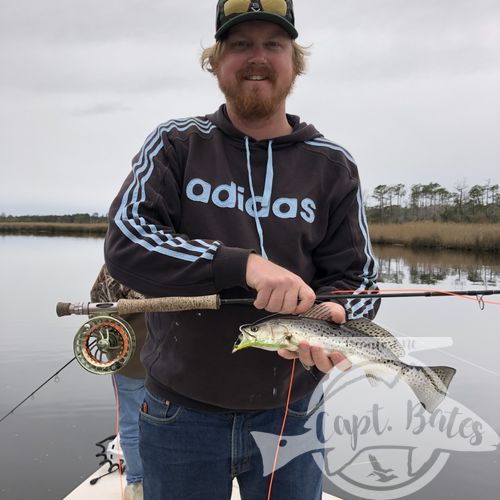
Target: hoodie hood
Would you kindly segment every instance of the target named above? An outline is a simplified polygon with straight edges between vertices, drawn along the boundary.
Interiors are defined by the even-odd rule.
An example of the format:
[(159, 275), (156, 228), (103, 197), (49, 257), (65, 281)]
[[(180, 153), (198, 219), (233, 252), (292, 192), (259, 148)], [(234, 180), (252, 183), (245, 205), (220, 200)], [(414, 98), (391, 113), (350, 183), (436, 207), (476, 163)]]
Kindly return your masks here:
[[(301, 122), (299, 117), (295, 115), (287, 114), (287, 119), (293, 129), (292, 133), (287, 135), (274, 138), (270, 138), (273, 142), (273, 149), (282, 145), (289, 145), (292, 143), (309, 141), (322, 136), (313, 125)], [(215, 113), (206, 116), (206, 118), (216, 125), (222, 132), (231, 138), (239, 141), (243, 144), (246, 135), (235, 127), (230, 120), (227, 111), (226, 105), (223, 103)], [(269, 139), (258, 141), (250, 137), (249, 138), (250, 142), (267, 144)]]

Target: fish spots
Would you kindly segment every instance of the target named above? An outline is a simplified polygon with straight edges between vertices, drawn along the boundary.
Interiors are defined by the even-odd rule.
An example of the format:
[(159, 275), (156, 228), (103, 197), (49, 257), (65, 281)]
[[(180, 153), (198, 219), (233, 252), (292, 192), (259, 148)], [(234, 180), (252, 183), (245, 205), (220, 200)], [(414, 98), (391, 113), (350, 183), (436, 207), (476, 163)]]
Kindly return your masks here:
[[(274, 315), (267, 319), (259, 320), (258, 325), (242, 325), (240, 329), (247, 340), (241, 348), (252, 347), (273, 351), (283, 348), (295, 350), (302, 339), (312, 346), (322, 347), (325, 352), (339, 351), (349, 358), (356, 360), (354, 364), (374, 363), (383, 374), (392, 373), (403, 377), (415, 394), (424, 408), (431, 413), (440, 403), (446, 394), (448, 386), (456, 371), (453, 367), (445, 367), (423, 368), (403, 363), (398, 358), (405, 353), (403, 346), (387, 331), (367, 319), (350, 320), (341, 326), (326, 320), (305, 317), (285, 316), (278, 317)], [(233, 352), (240, 349), (237, 345)], [(272, 377), (276, 377), (275, 370)]]

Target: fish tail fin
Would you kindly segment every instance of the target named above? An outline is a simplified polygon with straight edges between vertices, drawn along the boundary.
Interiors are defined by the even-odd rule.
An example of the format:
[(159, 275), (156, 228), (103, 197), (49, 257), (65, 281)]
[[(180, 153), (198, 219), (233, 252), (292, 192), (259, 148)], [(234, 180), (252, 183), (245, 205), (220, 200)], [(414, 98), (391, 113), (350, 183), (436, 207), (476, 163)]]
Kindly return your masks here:
[(406, 369), (404, 369), (402, 374), (424, 408), (431, 413), (438, 407), (447, 395), (448, 387), (456, 372), (455, 368), (444, 366), (435, 366), (431, 367), (425, 366), (412, 366), (406, 365)]

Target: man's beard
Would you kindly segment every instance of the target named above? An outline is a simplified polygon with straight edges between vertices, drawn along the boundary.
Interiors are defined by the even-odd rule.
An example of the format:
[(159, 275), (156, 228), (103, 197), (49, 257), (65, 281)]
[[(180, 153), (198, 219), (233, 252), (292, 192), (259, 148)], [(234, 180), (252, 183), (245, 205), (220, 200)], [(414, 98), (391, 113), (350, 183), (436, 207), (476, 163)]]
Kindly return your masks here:
[[(251, 68), (247, 68), (237, 72), (235, 82), (225, 83), (218, 78), (219, 87), (224, 94), (228, 103), (230, 103), (238, 116), (243, 119), (250, 120), (258, 120), (265, 119), (273, 115), (291, 92), (295, 81), (295, 77), (288, 83), (279, 87), (276, 86), (276, 76), (270, 69), (261, 69), (256, 71)], [(251, 89), (243, 89), (242, 82), (247, 75), (256, 75), (268, 77), (273, 89), (271, 96), (264, 96), (256, 85)]]

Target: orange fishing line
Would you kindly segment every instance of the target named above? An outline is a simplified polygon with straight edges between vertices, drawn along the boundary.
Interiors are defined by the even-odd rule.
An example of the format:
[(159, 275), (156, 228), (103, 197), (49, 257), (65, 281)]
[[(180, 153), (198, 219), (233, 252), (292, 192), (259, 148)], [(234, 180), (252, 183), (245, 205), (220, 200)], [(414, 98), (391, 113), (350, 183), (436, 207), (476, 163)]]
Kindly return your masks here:
[(115, 392), (116, 402), (116, 415), (115, 420), (116, 424), (116, 434), (117, 438), (116, 443), (117, 454), (118, 464), (120, 483), (120, 488), (121, 496), (122, 500), (124, 500), (123, 476), (122, 462), (119, 456), (120, 452), (119, 441), (119, 398), (117, 386), (114, 374), (112, 377)]
[(272, 487), (279, 453), (280, 446), (282, 439), (287, 418), (290, 401), (291, 394), (293, 383), (294, 372), (295, 372), (296, 359), (293, 359), (291, 371), (290, 381), (285, 410), (284, 416), (275, 454), (272, 472), (269, 485), (267, 500), (270, 500), (272, 491)]

